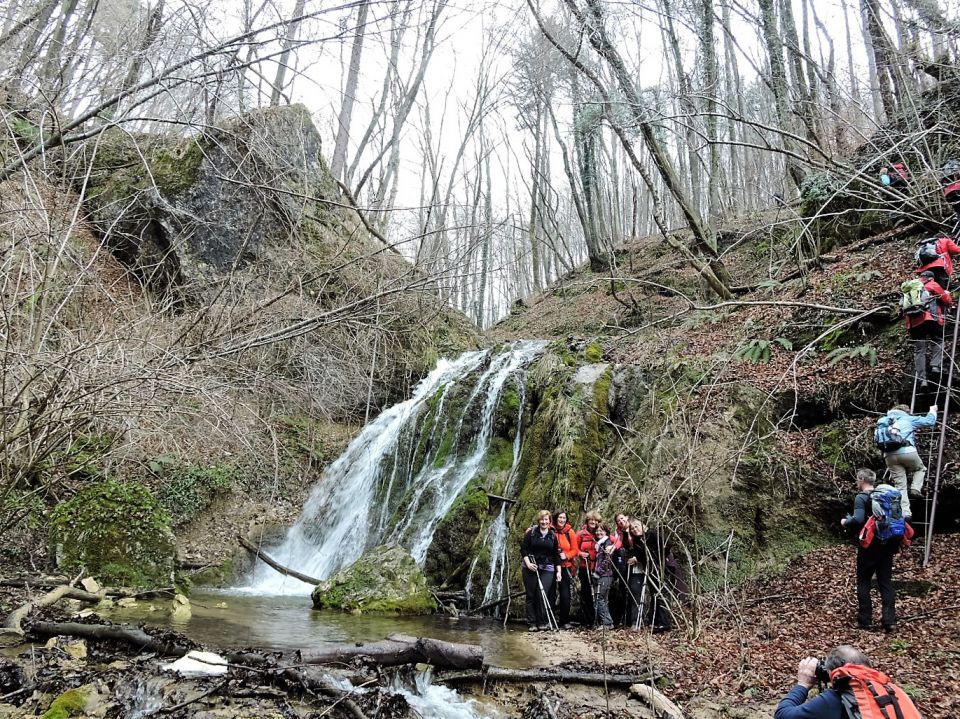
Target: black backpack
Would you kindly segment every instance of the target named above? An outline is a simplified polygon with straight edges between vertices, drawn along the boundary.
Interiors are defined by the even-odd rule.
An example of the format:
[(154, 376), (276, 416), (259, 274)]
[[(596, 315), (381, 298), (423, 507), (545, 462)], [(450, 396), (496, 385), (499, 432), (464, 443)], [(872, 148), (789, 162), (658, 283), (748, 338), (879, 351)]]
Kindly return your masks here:
[(939, 259), (941, 255), (936, 248), (940, 238), (929, 238), (919, 243), (915, 255), (916, 262), (918, 267), (924, 266)]

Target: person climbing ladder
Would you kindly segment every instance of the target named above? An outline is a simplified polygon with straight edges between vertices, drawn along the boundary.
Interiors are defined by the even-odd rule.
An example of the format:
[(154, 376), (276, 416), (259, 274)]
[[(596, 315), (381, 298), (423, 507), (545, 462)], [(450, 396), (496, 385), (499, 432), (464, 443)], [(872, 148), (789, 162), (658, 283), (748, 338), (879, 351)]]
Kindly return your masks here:
[(927, 370), (927, 349), (931, 350), (929, 372), (938, 381), (943, 371), (943, 332), (945, 312), (952, 304), (952, 298), (935, 279), (933, 271), (926, 270), (920, 273), (920, 278), (906, 281), (901, 286), (902, 297), (901, 306), (906, 327), (910, 338), (914, 340), (914, 364), (915, 380), (920, 390), (927, 389), (929, 376)]
[[(938, 406), (933, 404), (926, 415), (918, 416), (910, 414), (910, 408), (905, 405), (896, 405), (878, 420), (875, 432), (875, 444), (883, 453), (885, 463), (890, 473), (890, 482), (901, 492), (901, 516), (907, 522), (912, 516), (910, 498), (920, 497), (925, 477), (926, 469), (916, 448), (915, 431), (920, 428), (932, 428), (936, 425)], [(911, 474), (909, 486), (907, 480), (907, 472)]]

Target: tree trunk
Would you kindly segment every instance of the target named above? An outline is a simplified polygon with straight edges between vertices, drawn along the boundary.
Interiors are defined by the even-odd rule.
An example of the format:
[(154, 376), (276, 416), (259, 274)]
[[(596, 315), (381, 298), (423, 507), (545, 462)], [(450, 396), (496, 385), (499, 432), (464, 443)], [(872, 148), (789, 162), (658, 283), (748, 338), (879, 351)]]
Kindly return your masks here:
[(300, 23), (299, 19), (305, 12), (305, 0), (296, 0), (291, 20), (286, 26), (281, 55), (278, 61), (277, 71), (272, 86), (270, 105), (275, 106), (279, 105), (283, 96), (286, 72), (294, 44), (295, 44)]
[(350, 59), (341, 106), (338, 118), (338, 125), (334, 150), (331, 161), (330, 168), (331, 173), (335, 178), (347, 180), (342, 176), (344, 172), (346, 155), (353, 110), (356, 97), (362, 53), (365, 36), (365, 28), (369, 7), (369, 2), (364, 0), (359, 8), (356, 31), (354, 36)]

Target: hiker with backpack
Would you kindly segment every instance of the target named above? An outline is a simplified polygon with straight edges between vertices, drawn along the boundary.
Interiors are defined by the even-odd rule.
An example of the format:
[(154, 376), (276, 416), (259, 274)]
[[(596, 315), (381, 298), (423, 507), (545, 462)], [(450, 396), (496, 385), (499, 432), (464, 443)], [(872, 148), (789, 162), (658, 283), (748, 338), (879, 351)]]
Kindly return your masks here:
[(943, 187), (944, 198), (960, 219), (960, 160), (956, 159), (950, 159), (944, 165), (941, 172), (941, 183)]
[(934, 278), (934, 273), (928, 270), (921, 273), (919, 279), (908, 280), (901, 285), (901, 307), (908, 334), (915, 342), (914, 352), (915, 377), (921, 390), (928, 387), (927, 361), (927, 348), (931, 348), (930, 373), (937, 381), (943, 371), (943, 331), (946, 310), (952, 306), (952, 298)]
[(947, 235), (941, 234), (934, 237), (929, 237), (917, 243), (917, 248), (915, 252), (915, 259), (917, 267), (915, 273), (920, 276), (925, 272), (932, 272), (934, 279), (944, 290), (948, 290), (953, 267), (953, 255), (960, 254), (960, 247)]
[(863, 468), (857, 470), (856, 481), (858, 492), (855, 499), (853, 514), (843, 518), (840, 524), (847, 529), (858, 531), (858, 548), (856, 564), (856, 589), (858, 605), (857, 624), (860, 629), (869, 629), (872, 625), (871, 582), (875, 574), (881, 597), (882, 611), (881, 621), (884, 631), (891, 632), (896, 629), (895, 591), (892, 581), (893, 561), (906, 533), (906, 522), (902, 514), (900, 493), (897, 488), (886, 484), (875, 485), (876, 475), (872, 470)]
[(548, 600), (555, 580), (562, 582), (560, 546), (555, 532), (551, 526), (552, 518), (549, 511), (543, 509), (537, 513), (536, 524), (525, 531), (520, 546), (523, 566), (522, 575), (526, 599), (525, 610), (529, 631), (548, 630), (555, 627)]
[[(885, 463), (890, 473), (890, 481), (901, 493), (901, 514), (908, 522), (912, 516), (910, 498), (920, 498), (925, 477), (926, 468), (921, 459), (916, 446), (915, 431), (922, 428), (933, 428), (936, 424), (938, 406), (933, 404), (926, 415), (912, 415), (906, 405), (896, 405), (885, 415), (878, 420), (875, 432), (875, 444), (883, 453)], [(909, 485), (907, 479), (908, 473), (911, 475)]]
[[(773, 719), (840, 719), (884, 717), (888, 719), (922, 719), (918, 710), (904, 690), (892, 683), (887, 675), (873, 668), (868, 657), (859, 650), (849, 645), (840, 645), (831, 650), (822, 662), (814, 657), (807, 656), (799, 664), (796, 684), (777, 706)], [(808, 693), (818, 683), (829, 685), (808, 703)]]

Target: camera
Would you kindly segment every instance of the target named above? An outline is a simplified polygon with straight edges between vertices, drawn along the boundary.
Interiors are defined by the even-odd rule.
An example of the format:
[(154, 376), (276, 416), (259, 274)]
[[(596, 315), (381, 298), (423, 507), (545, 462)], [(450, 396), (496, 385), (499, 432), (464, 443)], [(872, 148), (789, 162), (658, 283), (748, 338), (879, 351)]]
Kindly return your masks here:
[(828, 686), (831, 682), (830, 673), (827, 669), (823, 660), (818, 660), (818, 662), (815, 671), (815, 676), (817, 681)]

